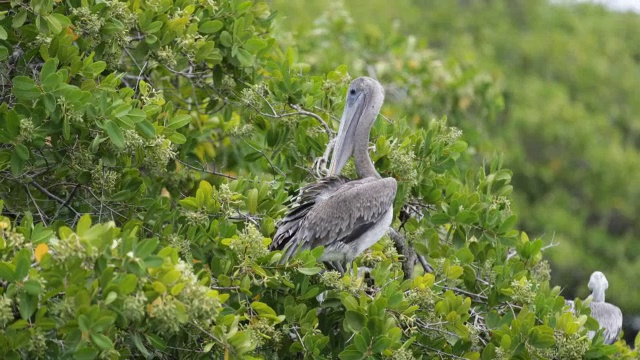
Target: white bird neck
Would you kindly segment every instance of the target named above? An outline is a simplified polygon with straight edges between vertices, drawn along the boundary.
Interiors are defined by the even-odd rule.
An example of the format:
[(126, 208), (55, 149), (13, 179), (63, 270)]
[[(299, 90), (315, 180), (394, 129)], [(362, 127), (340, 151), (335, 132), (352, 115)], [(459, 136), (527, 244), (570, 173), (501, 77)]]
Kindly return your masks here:
[(594, 302), (604, 302), (605, 300), (605, 293), (604, 289), (600, 288), (594, 288), (592, 292), (593, 303)]

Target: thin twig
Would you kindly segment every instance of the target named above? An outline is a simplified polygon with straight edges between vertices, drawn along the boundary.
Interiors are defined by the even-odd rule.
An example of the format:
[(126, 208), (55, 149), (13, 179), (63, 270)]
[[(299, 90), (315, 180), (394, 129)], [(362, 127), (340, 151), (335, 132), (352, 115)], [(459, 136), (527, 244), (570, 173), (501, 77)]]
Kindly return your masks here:
[(44, 225), (45, 227), (48, 226), (47, 223), (45, 214), (42, 211), (38, 205), (36, 200), (35, 199), (32, 195), (29, 189), (28, 185), (24, 184), (24, 186), (26, 190), (29, 197), (33, 203), (36, 208), (41, 219), (41, 221)]
[(484, 302), (485, 302), (489, 299), (487, 297), (482, 295), (463, 290), (459, 288), (453, 287), (444, 286), (443, 288), (446, 290), (450, 290), (456, 293), (466, 295), (470, 297), (474, 297), (483, 301)]
[(215, 171), (209, 170), (203, 168), (199, 168), (185, 162), (179, 159), (176, 159), (178, 162), (187, 167), (191, 169), (195, 170), (209, 174), (223, 177), (234, 180), (238, 178), (231, 175), (226, 174)]
[(334, 138), (333, 137), (334, 132), (333, 131), (325, 121), (318, 115), (312, 112), (306, 110), (296, 104), (290, 104), (290, 105), (293, 109), (297, 110), (298, 114), (312, 117), (322, 124), (330, 139)]
[[(269, 157), (261, 150), (252, 145), (246, 140), (243, 139), (244, 143), (250, 147), (255, 151), (261, 154), (267, 161), (271, 167), (274, 172), (277, 172), (284, 177), (286, 177), (286, 175), (282, 170), (278, 168), (274, 165)], [(274, 180), (275, 178), (275, 173), (274, 175)]]
[(62, 199), (48, 191), (46, 188), (42, 187), (39, 183), (34, 180), (33, 180), (29, 183), (31, 184), (48, 197), (58, 202), (68, 209), (74, 213), (74, 214), (79, 215), (79, 212), (77, 211), (67, 203), (67, 201)]

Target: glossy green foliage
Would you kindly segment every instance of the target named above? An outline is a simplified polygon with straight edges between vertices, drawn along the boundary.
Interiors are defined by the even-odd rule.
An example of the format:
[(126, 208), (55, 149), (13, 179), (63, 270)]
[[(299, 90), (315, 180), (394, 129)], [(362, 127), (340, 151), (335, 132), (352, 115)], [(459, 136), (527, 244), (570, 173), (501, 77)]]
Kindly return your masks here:
[[(349, 16), (339, 12), (320, 14), (316, 33), (302, 34), (295, 42), (273, 23), (276, 15), (265, 3), (257, 1), (131, 1), (8, 2), (1, 5), (0, 34), (1, 80), (0, 141), (0, 352), (7, 358), (231, 358), (402, 359), (442, 357), (479, 359), (522, 358), (633, 356), (625, 345), (604, 346), (601, 334), (589, 342), (585, 330), (597, 328), (586, 307), (577, 301), (577, 315), (568, 312), (558, 288), (549, 287), (549, 266), (543, 259), (544, 242), (515, 229), (519, 216), (511, 209), (512, 172), (504, 167), (501, 156), (479, 156), (485, 129), (468, 125), (464, 132), (454, 125), (495, 121), (505, 102), (493, 78), (422, 48), (399, 33), (340, 32)], [(387, 236), (354, 261), (354, 272), (341, 276), (318, 263), (322, 248), (301, 252), (285, 265), (267, 246), (287, 203), (300, 187), (314, 180), (312, 166), (333, 136), (348, 82), (366, 71), (369, 64), (388, 89), (383, 113), (390, 121), (378, 120), (373, 129), (371, 157), (381, 174), (399, 180), (393, 227), (407, 241), (405, 248), (424, 256), (435, 272), (425, 274), (419, 265), (402, 271), (406, 258)], [(337, 63), (329, 50), (343, 45), (364, 52), (358, 63), (355, 57)], [(372, 270), (366, 278), (355, 274), (364, 265)], [(395, 50), (382, 57), (378, 53), (387, 48)], [(354, 175), (352, 163), (343, 172)]]

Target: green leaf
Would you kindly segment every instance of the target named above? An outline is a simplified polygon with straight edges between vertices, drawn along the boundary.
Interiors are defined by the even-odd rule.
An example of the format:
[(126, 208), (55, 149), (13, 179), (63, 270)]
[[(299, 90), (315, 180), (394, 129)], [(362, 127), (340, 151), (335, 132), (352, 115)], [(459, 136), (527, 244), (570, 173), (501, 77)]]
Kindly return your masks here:
[(503, 221), (503, 222), (498, 229), (498, 233), (503, 233), (508, 231), (512, 229), (515, 225), (517, 223), (518, 217), (516, 214), (513, 214)]
[(31, 325), (27, 320), (21, 319), (16, 321), (8, 327), (11, 329), (16, 330), (18, 330), (23, 329)]
[(53, 94), (49, 93), (45, 93), (42, 99), (43, 99), (43, 103), (47, 112), (50, 114), (54, 113), (57, 106), (57, 102), (55, 97)]
[(90, 328), (90, 322), (88, 318), (83, 314), (81, 314), (77, 317), (79, 329), (83, 332), (89, 332)]
[(20, 315), (22, 319), (30, 319), (37, 309), (38, 301), (38, 296), (32, 295), (25, 291), (19, 297), (19, 309)]
[(2, 61), (6, 59), (8, 57), (9, 51), (5, 46), (0, 45), (0, 61)]
[(134, 343), (137, 349), (141, 352), (143, 356), (148, 357), (150, 357), (150, 353), (145, 346), (142, 341), (139, 334), (134, 332), (133, 337)]
[(442, 213), (437, 213), (431, 216), (431, 222), (436, 225), (441, 225), (450, 222), (450, 216), (446, 214)]
[(153, 347), (159, 350), (163, 351), (167, 346), (164, 342), (159, 336), (152, 334), (145, 334), (146, 340), (150, 342)]
[(267, 45), (266, 41), (258, 38), (252, 38), (250, 39), (244, 43), (243, 48), (250, 52), (254, 54), (265, 48)]
[(17, 280), (15, 279), (17, 279), (15, 271), (15, 266), (12, 264), (4, 262), (0, 262), (0, 279), (1, 279), (12, 282)]
[(171, 270), (164, 274), (161, 279), (160, 279), (163, 284), (170, 285), (174, 283), (179, 279), (181, 275), (180, 271), (176, 270)]
[(0, 26), (0, 40), (6, 40), (8, 37), (8, 35), (4, 27)]
[[(45, 76), (41, 74), (42, 80), (42, 85), (45, 91), (48, 92), (54, 92), (62, 86), (67, 85), (63, 83), (63, 75), (56, 73), (52, 73)], [(54, 96), (54, 93), (46, 95), (50, 95)], [(69, 97), (72, 98), (74, 97)]]
[(63, 120), (62, 127), (63, 138), (68, 141), (71, 137), (71, 128), (69, 119), (66, 116)]
[(48, 27), (50, 32), (54, 35), (55, 35), (59, 34), (62, 30), (62, 25), (58, 19), (54, 16), (51, 15), (47, 15), (43, 17)]
[(42, 287), (39, 281), (31, 279), (27, 280), (24, 284), (24, 288), (26, 292), (32, 295), (39, 295), (42, 291)]
[(120, 127), (111, 120), (105, 120), (104, 128), (113, 144), (117, 147), (121, 149), (125, 147), (125, 142), (124, 135)]
[(298, 268), (297, 271), (305, 275), (309, 275), (309, 276), (317, 274), (321, 271), (322, 271), (322, 268), (320, 267), (314, 267), (306, 268), (308, 267), (304, 267), (302, 268)]
[(77, 224), (76, 227), (76, 231), (77, 235), (82, 236), (80, 237), (84, 236), (91, 227), (92, 222), (91, 217), (89, 214), (85, 214), (79, 219)]
[(467, 210), (463, 210), (463, 211), (459, 213), (456, 217), (457, 221), (462, 224), (471, 225), (477, 222), (478, 222), (479, 218), (478, 214), (474, 212)]
[(137, 289), (137, 284), (138, 280), (136, 276), (132, 274), (127, 274), (122, 280), (119, 285), (120, 291), (121, 291), (123, 295), (128, 295), (135, 291), (136, 287)]
[(138, 244), (135, 251), (135, 256), (139, 257), (140, 258), (145, 258), (153, 253), (153, 252), (157, 247), (160, 241), (156, 238), (151, 238), (153, 239), (148, 239), (144, 240), (139, 243)]
[(16, 144), (15, 147), (15, 151), (17, 155), (21, 160), (25, 161), (29, 159), (30, 155), (29, 149), (24, 145), (22, 144)]
[(43, 83), (48, 76), (56, 74), (56, 72), (58, 64), (58, 59), (56, 58), (51, 58), (44, 63), (40, 71), (40, 81)]
[(372, 350), (376, 353), (383, 353), (383, 351), (389, 348), (392, 342), (388, 337), (382, 336), (375, 341), (372, 347)]
[(152, 34), (159, 31), (162, 27), (164, 23), (162, 22), (164, 21), (155, 21), (151, 23), (145, 28), (142, 30), (148, 34)]
[(14, 28), (18, 28), (22, 26), (26, 20), (27, 18), (27, 10), (23, 8), (17, 15), (13, 17), (12, 22), (12, 27)]
[(143, 121), (136, 123), (136, 128), (140, 134), (144, 136), (145, 138), (150, 139), (154, 138), (156, 135), (156, 131), (154, 126), (148, 121), (147, 120), (143, 120)]
[(175, 116), (169, 121), (169, 122), (167, 126), (168, 128), (176, 130), (187, 125), (191, 122), (192, 118), (190, 115), (186, 114), (180, 114)]
[(113, 316), (102, 316), (93, 324), (92, 325), (92, 330), (98, 332), (102, 332), (108, 327), (112, 325), (115, 321), (115, 317)]
[(344, 360), (356, 360), (363, 359), (365, 354), (354, 347), (349, 346), (343, 351), (338, 355), (339, 359)]
[(111, 291), (107, 296), (104, 301), (104, 304), (108, 305), (110, 304), (118, 298), (118, 294), (114, 291)]
[(251, 303), (251, 308), (255, 310), (259, 315), (262, 315), (277, 316), (276, 312), (270, 307), (266, 304), (261, 302), (255, 301)]
[(228, 47), (230, 47), (232, 44), (232, 38), (230, 33), (226, 31), (223, 31), (220, 35), (220, 42), (223, 46)]
[(31, 78), (24, 76), (17, 76), (12, 79), (13, 86), (12, 91), (15, 96), (19, 99), (30, 100), (37, 98), (41, 93), (37, 87), (36, 83)]
[(345, 314), (345, 319), (346, 323), (353, 332), (361, 331), (365, 325), (366, 319), (365, 315), (361, 313), (356, 311), (348, 310)]
[(17, 255), (17, 259), (15, 269), (16, 280), (20, 281), (26, 277), (31, 266), (31, 261), (30, 256), (28, 251), (23, 250)]
[(555, 344), (554, 329), (546, 325), (538, 325), (531, 329), (529, 333), (529, 343), (533, 346), (539, 348), (549, 348)]
[(246, 50), (242, 48), (238, 48), (236, 53), (236, 57), (239, 61), (242, 66), (249, 67), (253, 66), (254, 62), (254, 59), (252, 54)]
[(92, 341), (96, 346), (102, 350), (108, 350), (112, 349), (114, 345), (110, 338), (104, 335), (96, 333), (91, 333), (91, 337)]
[(164, 262), (163, 258), (158, 256), (149, 256), (144, 259), (144, 263), (146, 267), (151, 268), (156, 268), (161, 266)]
[(75, 351), (73, 355), (74, 359), (79, 360), (91, 360), (96, 359), (99, 353), (98, 350), (92, 348), (88, 348), (84, 347), (86, 348), (81, 348)]
[(95, 77), (101, 73), (106, 69), (106, 62), (104, 61), (98, 61), (93, 63), (86, 67), (86, 71), (93, 76), (90, 77)]
[(248, 211), (252, 214), (256, 214), (257, 213), (258, 201), (258, 196), (259, 194), (258, 189), (253, 189), (249, 190), (247, 197), (247, 207)]
[(447, 278), (452, 279), (456, 279), (460, 277), (463, 274), (464, 270), (461, 266), (455, 265), (451, 265), (453, 266), (448, 267), (445, 271)]
[(182, 144), (186, 143), (186, 137), (183, 135), (177, 132), (173, 132), (173, 133), (167, 136), (167, 139), (176, 144)]
[(17, 178), (21, 175), (24, 168), (25, 160), (21, 159), (17, 152), (18, 151), (13, 151), (11, 155), (11, 172), (13, 176)]
[(222, 21), (218, 20), (212, 20), (204, 23), (199, 26), (198, 30), (200, 33), (207, 34), (215, 33), (222, 29), (223, 25), (224, 25)]

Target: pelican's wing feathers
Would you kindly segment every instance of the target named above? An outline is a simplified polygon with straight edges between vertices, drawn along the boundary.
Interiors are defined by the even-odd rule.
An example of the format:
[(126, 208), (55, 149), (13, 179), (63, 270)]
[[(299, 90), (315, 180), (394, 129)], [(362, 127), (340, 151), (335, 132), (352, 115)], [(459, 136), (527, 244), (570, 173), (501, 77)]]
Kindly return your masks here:
[(322, 246), (328, 247), (336, 243), (342, 243), (347, 244), (356, 239), (381, 218), (392, 206), (396, 194), (397, 186), (395, 179), (391, 178), (367, 178), (359, 180), (351, 181), (343, 185), (327, 200), (319, 203), (312, 209), (308, 215), (303, 235), (310, 244), (311, 248)]
[(604, 334), (604, 340), (605, 344), (612, 344), (616, 342), (619, 336), (621, 331), (623, 318), (621, 310), (617, 306), (604, 302), (593, 302), (590, 304), (591, 310), (591, 316), (600, 323), (600, 327), (605, 329)]
[(302, 188), (285, 217), (277, 224), (277, 231), (270, 246), (270, 250), (281, 250), (287, 246), (298, 232), (306, 216), (313, 207), (319, 202), (323, 201), (334, 193), (343, 185), (349, 181), (349, 179), (341, 176), (334, 176), (321, 179), (318, 182), (310, 184)]
[(337, 250), (360, 237), (382, 219), (391, 210), (397, 189), (395, 178), (376, 178), (372, 177), (351, 181), (341, 177), (339, 178), (332, 177), (323, 180), (304, 189), (299, 197), (300, 201), (282, 221), (274, 238), (273, 248), (279, 249), (288, 248), (284, 258), (290, 257), (297, 249), (310, 249), (320, 246), (325, 246), (325, 254), (327, 249), (333, 247)]

